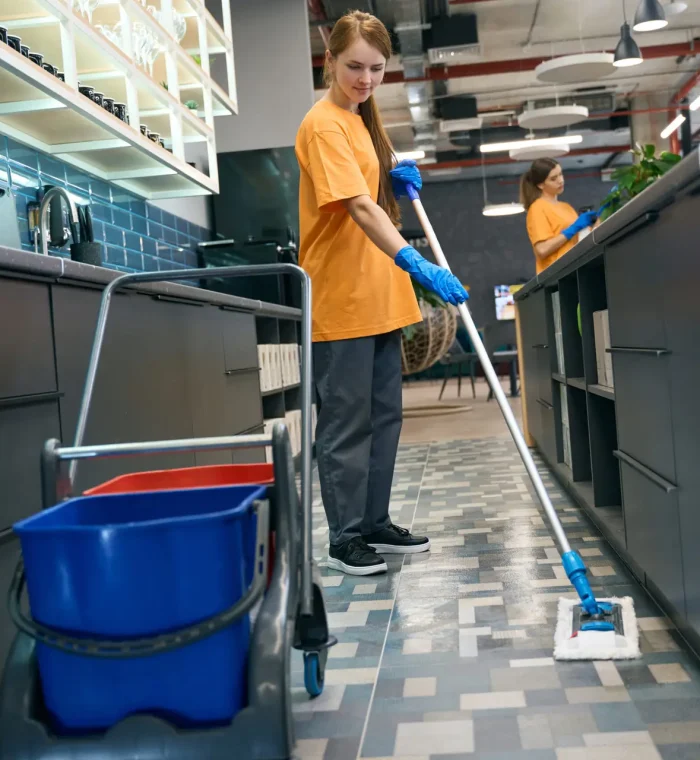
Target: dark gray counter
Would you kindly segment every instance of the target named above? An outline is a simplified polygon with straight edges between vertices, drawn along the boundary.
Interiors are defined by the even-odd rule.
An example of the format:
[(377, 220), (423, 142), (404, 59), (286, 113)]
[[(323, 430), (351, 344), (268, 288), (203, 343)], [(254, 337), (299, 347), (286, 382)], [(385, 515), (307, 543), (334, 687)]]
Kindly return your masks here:
[[(298, 389), (263, 398), (260, 391), (257, 343), (297, 342), (299, 310), (172, 283), (151, 283), (128, 288), (114, 295), (84, 443), (120, 442), (261, 432), (264, 418), (283, 416), (286, 409), (298, 407)], [(17, 549), (10, 525), (40, 509), (39, 453), (45, 440), (55, 437), (72, 444), (102, 289), (118, 274), (106, 269), (0, 247), (0, 502), (0, 596), (4, 598)], [(81, 491), (124, 472), (208, 464), (260, 461), (265, 453), (259, 450), (110, 459), (80, 463), (75, 487)], [(0, 607), (0, 674), (13, 632), (2, 603)]]
[[(670, 615), (696, 651), (700, 652), (700, 555), (696, 549), (700, 536), (700, 466), (700, 394), (696, 391), (700, 370), (700, 300), (697, 295), (700, 271), (697, 243), (700, 232), (700, 163), (696, 151), (603, 224), (516, 295), (521, 325), (526, 418), (530, 434), (547, 463), (666, 612)], [(608, 309), (615, 388), (607, 390), (598, 383), (592, 313)], [(560, 293), (565, 372), (557, 374), (552, 293)], [(568, 407), (571, 466), (564, 464), (564, 406)], [(580, 303), (581, 332), (576, 317)]]

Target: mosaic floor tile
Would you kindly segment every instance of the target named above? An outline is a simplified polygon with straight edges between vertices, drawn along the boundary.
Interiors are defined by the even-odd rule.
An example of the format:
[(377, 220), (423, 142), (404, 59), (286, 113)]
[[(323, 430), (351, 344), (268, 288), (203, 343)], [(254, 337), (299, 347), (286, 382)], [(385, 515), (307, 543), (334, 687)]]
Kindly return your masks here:
[(589, 564), (591, 584), (599, 596), (632, 596), (639, 620), (642, 659), (628, 662), (555, 662), (551, 656), (559, 597), (573, 598), (555, 543), (513, 444), (501, 438), (400, 447), (390, 513), (399, 524), (431, 536), (434, 550), (425, 554), (388, 558), (389, 573), (371, 578), (353, 578), (321, 566), (327, 555), (327, 527), (317, 485), (313, 513), (314, 556), (319, 558), (331, 629), (340, 643), (330, 651), (325, 692), (311, 701), (304, 690), (301, 658), (294, 659), (292, 672), (298, 760), (574, 760), (700, 760), (700, 666), (685, 649), (682, 640), (600, 536), (536, 458), (537, 464), (572, 543)]

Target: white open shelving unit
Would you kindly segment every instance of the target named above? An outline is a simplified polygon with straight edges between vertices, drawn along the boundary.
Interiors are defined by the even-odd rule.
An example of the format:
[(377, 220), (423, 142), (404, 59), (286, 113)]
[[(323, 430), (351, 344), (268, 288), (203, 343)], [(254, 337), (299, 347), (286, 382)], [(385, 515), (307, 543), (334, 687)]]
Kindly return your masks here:
[[(104, 0), (92, 13), (92, 24), (78, 9), (78, 0), (0, 0), (0, 25), (65, 74), (65, 83), (10, 47), (0, 42), (0, 132), (148, 200), (218, 193), (219, 187), (213, 117), (237, 113), (231, 15), (228, 2), (222, 2), (223, 29), (200, 0), (147, 0), (159, 11), (160, 21), (136, 0)], [(158, 40), (163, 52), (156, 58), (152, 75), (135, 63), (132, 46), (132, 28), (134, 23), (145, 25)], [(78, 85), (88, 85), (126, 106), (131, 124), (125, 123), (79, 92)], [(205, 143), (209, 162), (207, 171), (188, 165), (185, 152), (189, 143)], [(213, 80), (210, 74), (211, 56), (225, 56), (228, 92)], [(96, 26), (121, 22), (122, 46), (114, 45)], [(178, 45), (173, 30), (173, 10), (186, 18), (187, 32)], [(141, 134), (141, 123), (160, 135), (169, 151)], [(191, 110), (184, 103), (195, 100), (199, 109)]]

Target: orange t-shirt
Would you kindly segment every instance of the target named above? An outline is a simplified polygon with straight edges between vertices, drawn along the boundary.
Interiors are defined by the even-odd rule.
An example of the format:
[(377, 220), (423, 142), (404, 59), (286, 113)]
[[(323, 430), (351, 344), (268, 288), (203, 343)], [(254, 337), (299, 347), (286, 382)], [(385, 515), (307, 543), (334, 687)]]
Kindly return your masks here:
[[(553, 203), (542, 198), (538, 198), (529, 208), (526, 221), (528, 235), (534, 248), (536, 244), (550, 239), (560, 234), (577, 219), (578, 215), (571, 205), (563, 202)], [(566, 242), (557, 250), (544, 259), (536, 255), (536, 273), (540, 273), (571, 249), (578, 241), (578, 234)]]
[(376, 203), (379, 189), (380, 166), (371, 138), (360, 115), (354, 114), (324, 99), (316, 103), (306, 115), (297, 134), (295, 150), (300, 167), (299, 214), (300, 220), (300, 239), (299, 262), (312, 280), (313, 341), (341, 340), (382, 334), (419, 322), (422, 318), (409, 276), (375, 245), (344, 208), (342, 200), (368, 194)]

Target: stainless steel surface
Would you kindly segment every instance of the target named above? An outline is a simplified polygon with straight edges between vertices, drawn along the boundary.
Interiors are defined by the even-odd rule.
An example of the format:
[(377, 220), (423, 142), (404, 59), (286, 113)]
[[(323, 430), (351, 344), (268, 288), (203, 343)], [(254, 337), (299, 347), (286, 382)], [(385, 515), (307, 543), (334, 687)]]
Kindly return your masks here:
[[(73, 200), (67, 191), (61, 187), (53, 186), (44, 195), (41, 201), (40, 208), (40, 233), (42, 250), (42, 254), (48, 255), (48, 243), (49, 239), (48, 224), (48, 209), (50, 201), (57, 196), (64, 198), (68, 206), (71, 225), (71, 230), (75, 230), (79, 228), (79, 219), (76, 206)], [(74, 233), (70, 232), (74, 243), (81, 242), (74, 238)]]
[[(188, 280), (206, 277), (217, 277), (224, 278), (278, 274), (288, 274), (297, 278), (302, 285), (302, 338), (301, 383), (302, 444), (301, 459), (301, 495), (303, 519), (301, 611), (305, 616), (313, 613), (312, 522), (312, 432), (311, 411), (313, 387), (312, 382), (312, 317), (311, 313), (312, 297), (311, 282), (307, 273), (295, 264), (275, 264), (194, 269), (126, 274), (110, 282), (104, 289), (80, 407), (73, 449), (82, 447), (105, 331), (112, 296), (116, 290), (131, 284), (163, 281)], [(79, 458), (72, 458), (69, 468), (70, 483), (74, 482)]]
[[(546, 512), (562, 553), (571, 551), (570, 545), (535, 464), (505, 395), (466, 303), (457, 307), (479, 359), (490, 387), (498, 403), (506, 423), (541, 503)], [(435, 233), (420, 200), (415, 199), (413, 205), (438, 264), (449, 271), (451, 270)]]
[(268, 435), (248, 435), (246, 436), (230, 436), (167, 440), (86, 446), (61, 447), (54, 452), (63, 461), (73, 460), (147, 454), (199, 451), (208, 451), (224, 449), (261, 447), (272, 445), (272, 437)]

